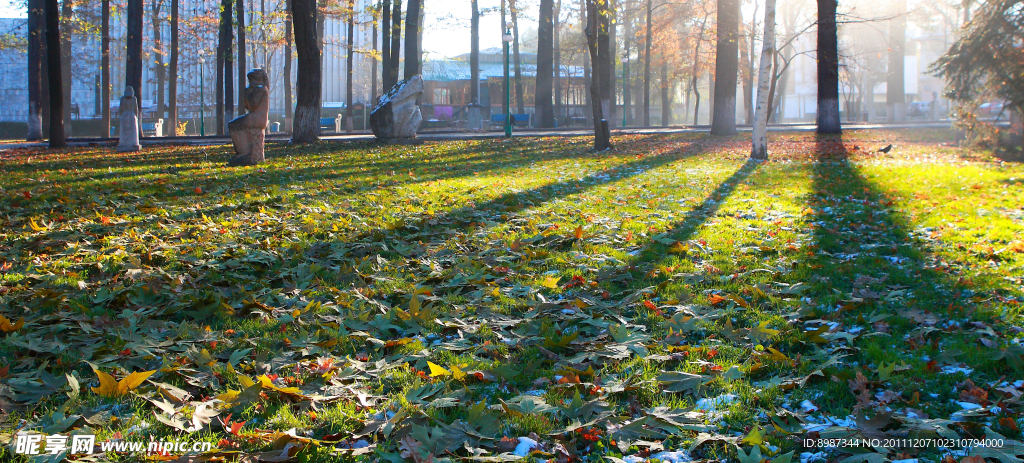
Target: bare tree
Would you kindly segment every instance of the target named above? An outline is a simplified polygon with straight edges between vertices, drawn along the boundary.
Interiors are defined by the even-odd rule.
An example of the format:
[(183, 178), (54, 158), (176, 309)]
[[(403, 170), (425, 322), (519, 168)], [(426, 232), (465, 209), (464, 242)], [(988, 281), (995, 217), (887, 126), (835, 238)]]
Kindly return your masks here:
[(298, 67), (297, 98), (292, 135), (292, 143), (310, 143), (318, 141), (320, 129), (322, 70), (321, 52), (317, 40), (317, 28), (318, 14), (316, 0), (291, 0), (292, 11), (295, 33), (295, 44), (298, 57)]
[(64, 130), (64, 114), (62, 88), (62, 76), (59, 71), (61, 67), (60, 24), (60, 15), (57, 0), (46, 0), (45, 7), (47, 54), (47, 61), (49, 70), (58, 70), (57, 72), (49, 72), (49, 96), (50, 114), (49, 127), (50, 131), (49, 148), (62, 148), (67, 146)]
[(739, 0), (718, 0), (718, 16), (714, 97), (713, 104), (714, 108), (711, 133), (717, 135), (731, 135), (736, 133), (736, 119), (735, 115), (737, 79), (738, 75), (738, 43), (739, 33), (738, 29), (740, 12)]

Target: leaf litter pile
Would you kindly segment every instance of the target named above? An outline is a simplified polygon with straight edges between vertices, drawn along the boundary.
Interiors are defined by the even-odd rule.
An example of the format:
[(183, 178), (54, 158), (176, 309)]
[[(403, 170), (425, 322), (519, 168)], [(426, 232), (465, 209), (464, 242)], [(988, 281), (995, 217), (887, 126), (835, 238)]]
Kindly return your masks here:
[[(557, 463), (725, 460), (745, 463), (928, 461), (981, 463), (1022, 461), (1024, 363), (1021, 339), (1024, 263), (1024, 166), (1001, 163), (987, 153), (950, 147), (950, 133), (856, 132), (842, 140), (779, 133), (770, 163), (746, 163), (749, 141), (694, 135), (627, 137), (607, 154), (591, 154), (587, 138), (455, 142), (409, 147), (322, 144), (304, 148), (269, 147), (269, 163), (254, 168), (223, 168), (229, 147), (154, 148), (130, 157), (97, 148), (64, 151), (0, 151), (0, 440), (2, 461), (27, 460), (12, 453), (16, 434), (97, 434), (97, 442), (189, 440), (213, 443), (208, 453), (145, 452), (41, 455), (33, 461), (379, 461), (406, 462), (543, 460)], [(987, 448), (912, 444), (910, 439), (989, 439)], [(881, 439), (882, 445), (828, 448), (804, 443), (821, 439)], [(889, 143), (897, 147), (885, 155), (874, 150)]]

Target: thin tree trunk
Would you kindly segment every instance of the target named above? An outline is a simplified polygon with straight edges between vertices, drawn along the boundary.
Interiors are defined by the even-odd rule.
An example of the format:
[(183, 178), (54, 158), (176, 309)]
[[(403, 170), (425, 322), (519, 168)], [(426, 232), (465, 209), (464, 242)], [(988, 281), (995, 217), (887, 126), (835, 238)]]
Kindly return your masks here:
[[(595, 151), (604, 151), (611, 148), (608, 122), (604, 119), (602, 111), (600, 86), (601, 72), (594, 70), (590, 86), (591, 103), (595, 133)], [(585, 31), (589, 54), (596, 68), (603, 58), (599, 54), (599, 48), (598, 44), (601, 26), (601, 17), (604, 12), (602, 8), (595, 4), (595, 0), (586, 0), (587, 24)], [(602, 2), (602, 6), (607, 4)]]
[[(155, 68), (155, 73), (157, 80), (157, 109), (156, 114), (158, 119), (164, 117), (165, 100), (164, 93), (166, 82), (166, 69), (164, 66), (164, 52), (161, 34), (160, 19), (160, 14), (163, 4), (162, 0), (154, 0), (151, 9), (151, 23), (153, 31)], [(155, 133), (155, 136), (160, 137), (165, 135), (161, 133)]]
[(291, 80), (292, 74), (293, 50), (292, 52), (293, 36), (292, 5), (293, 0), (286, 0), (285, 25), (285, 37), (284, 60), (283, 68), (285, 124), (286, 129), (292, 127), (293, 115), (293, 109), (292, 84)]
[(839, 111), (838, 86), (839, 77), (838, 68), (838, 47), (836, 17), (837, 0), (817, 0), (818, 15), (817, 36), (817, 72), (818, 76), (817, 111), (817, 132), (825, 134), (837, 134), (842, 132)]
[(376, 98), (379, 87), (378, 71), (379, 67), (376, 58), (378, 51), (379, 53), (378, 32), (379, 25), (378, 22), (378, 18), (375, 11), (372, 20), (372, 46), (374, 54), (374, 58), (372, 59), (371, 76), (370, 97), (372, 101), (371, 103), (376, 101)]
[(393, 0), (392, 22), (391, 45), (391, 57), (390, 68), (387, 74), (387, 81), (385, 81), (385, 93), (397, 84), (399, 80), (399, 76), (401, 55), (401, 45), (402, 27), (401, 23), (402, 13), (402, 0)]
[(72, 6), (74, 0), (62, 0), (61, 5), (61, 39), (60, 43), (61, 47), (61, 64), (60, 71), (62, 78), (62, 82), (66, 84), (62, 90), (63, 105), (64, 113), (64, 124), (65, 136), (69, 137), (73, 136), (71, 89), (73, 85), (71, 73), (72, 37), (72, 30), (71, 23), (73, 11)]
[(222, 58), (221, 63), (223, 70), (223, 105), (218, 115), (218, 133), (222, 136), (228, 134), (227, 127), (227, 121), (232, 117), (234, 110), (233, 58), (233, 46), (232, 17), (233, 9), (232, 0), (221, 0), (221, 37), (222, 49), (221, 54)]
[(701, 99), (701, 95), (697, 86), (699, 81), (699, 76), (700, 72), (699, 65), (699, 55), (707, 22), (707, 16), (701, 24), (694, 52), (691, 88), (695, 96), (695, 103), (693, 115), (693, 125), (698, 125), (699, 108)]
[(630, 45), (633, 39), (632, 22), (632, 17), (628, 13), (630, 4), (624, 1), (623, 6), (624, 38), (623, 39), (624, 51), (623, 55), (626, 60), (623, 64), (623, 126), (631, 125), (633, 120), (631, 104), (632, 95), (631, 94), (631, 79), (629, 65), (630, 61)]
[(535, 97), (534, 105), (539, 127), (544, 128), (555, 128), (554, 110), (552, 104), (553, 84), (553, 44), (554, 40), (553, 33), (553, 0), (540, 0), (539, 10), (537, 62)]
[(601, 60), (595, 63), (595, 71), (601, 74), (599, 80), (601, 84), (599, 88), (601, 93), (602, 114), (606, 119), (614, 116), (614, 110), (612, 104), (612, 97), (614, 93), (614, 86), (613, 65), (614, 51), (612, 46), (611, 33), (613, 29), (611, 0), (604, 0), (598, 7), (603, 11), (599, 16), (600, 26), (598, 30), (598, 52)]
[[(46, 17), (45, 13), (46, 7), (45, 0), (28, 0), (28, 40), (27, 61), (28, 95), (29, 103), (26, 141), (37, 141), (43, 139), (43, 70), (44, 62), (47, 58), (44, 53)], [(107, 63), (105, 56), (103, 63)], [(104, 21), (109, 17), (105, 15)], [(103, 68), (109, 70), (108, 66)]]
[(348, 16), (346, 66), (346, 99), (345, 128), (347, 133), (351, 133), (354, 128), (352, 120), (354, 116), (352, 102), (353, 104), (354, 52), (355, 48), (354, 43), (355, 7), (354, 0), (348, 0)]
[[(479, 79), (480, 75), (479, 62), (479, 45), (480, 23), (480, 18), (478, 0), (471, 0), (470, 4), (471, 8), (471, 35), (470, 72), (471, 76), (470, 89), (470, 103), (476, 105), (480, 104), (479, 97)], [(474, 129), (480, 128), (476, 126)]]
[[(591, 96), (589, 89), (592, 82), (591, 55), (588, 48), (583, 55), (584, 84), (586, 88), (581, 91), (584, 96), (585, 107), (584, 111), (590, 111), (589, 117), (593, 118), (593, 112), (590, 108), (592, 107)], [(580, 0), (580, 13), (581, 29), (586, 29), (588, 22), (588, 7), (585, 0)]]
[(238, 86), (237, 92), (238, 98), (237, 114), (240, 116), (245, 114), (246, 111), (244, 103), (247, 83), (247, 51), (246, 28), (244, 0), (235, 0), (236, 8), (237, 40), (237, 53), (238, 57), (237, 70), (238, 74), (237, 78)]
[(767, 123), (770, 109), (769, 98), (771, 93), (770, 84), (773, 75), (772, 62), (775, 55), (775, 14), (776, 0), (766, 0), (765, 11), (763, 44), (760, 58), (757, 94), (757, 104), (754, 117), (751, 158), (756, 159), (768, 159)]
[(408, 79), (421, 73), (421, 57), (419, 40), (421, 0), (408, 0), (405, 25), (406, 32), (404, 78)]
[(525, 101), (523, 93), (522, 73), (518, 21), (518, 10), (515, 0), (509, 0), (511, 19), (513, 26), (513, 42), (514, 74), (514, 82), (517, 114), (525, 114)]
[(736, 133), (736, 119), (735, 115), (738, 62), (738, 32), (740, 9), (739, 0), (718, 0), (718, 18), (715, 81), (714, 99), (713, 104), (714, 108), (711, 133), (715, 135), (732, 135)]
[(643, 123), (644, 127), (650, 127), (650, 102), (651, 62), (652, 32), (652, 0), (647, 0), (646, 7), (646, 31), (644, 61), (644, 86)]
[(67, 146), (64, 129), (64, 101), (62, 91), (63, 87), (62, 83), (61, 64), (60, 13), (57, 0), (46, 0), (45, 7), (47, 54), (48, 69), (53, 70), (58, 70), (58, 72), (49, 72), (49, 90), (50, 118), (49, 125), (50, 131), (49, 148), (62, 148)]
[(178, 133), (177, 83), (178, 73), (179, 49), (179, 31), (178, 27), (179, 13), (179, 0), (171, 0), (170, 22), (171, 42), (170, 47), (169, 80), (168, 96), (169, 102), (169, 117), (170, 133), (176, 136), (181, 136), (185, 133)]
[(317, 40), (317, 18), (318, 14), (316, 0), (291, 0), (295, 37), (295, 43), (298, 56), (298, 66), (297, 99), (292, 136), (292, 143), (310, 143), (318, 141), (320, 129), (322, 66), (320, 49)]
[(661, 66), (661, 80), (660, 84), (661, 88), (662, 122), (662, 126), (665, 127), (671, 125), (671, 105), (667, 58), (664, 58)]
[(390, 72), (392, 56), (391, 37), (392, 30), (391, 15), (391, 0), (383, 0), (382, 9), (382, 48), (381, 52), (382, 60), (382, 86), (380, 94), (382, 95), (388, 92), (393, 84), (390, 84)]

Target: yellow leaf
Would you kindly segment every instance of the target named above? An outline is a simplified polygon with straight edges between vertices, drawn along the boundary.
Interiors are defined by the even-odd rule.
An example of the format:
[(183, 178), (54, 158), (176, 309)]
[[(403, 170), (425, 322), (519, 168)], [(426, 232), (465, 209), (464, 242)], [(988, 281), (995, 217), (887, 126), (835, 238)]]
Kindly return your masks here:
[(453, 378), (460, 381), (464, 380), (468, 375), (460, 369), (458, 365), (451, 365), (451, 370)]
[(132, 373), (120, 381), (117, 386), (119, 395), (123, 395), (138, 387), (149, 377), (157, 371), (152, 369), (152, 371)]
[(752, 445), (761, 445), (764, 441), (764, 435), (759, 427), (755, 426), (747, 436), (740, 440), (741, 443), (746, 443)]
[(688, 247), (682, 243), (677, 241), (669, 247), (668, 252), (672, 254), (688, 254)]
[(44, 228), (39, 226), (34, 220), (30, 218), (30, 226), (32, 230), (38, 232), (44, 230)]
[(541, 282), (541, 286), (547, 288), (552, 289), (556, 289), (558, 286), (559, 277), (548, 276)]
[(771, 354), (771, 358), (781, 361), (790, 362), (790, 359), (786, 355), (775, 349), (771, 347), (765, 347)]
[(23, 317), (16, 322), (12, 324), (10, 320), (0, 314), (0, 329), (4, 332), (12, 332), (17, 330), (24, 326), (25, 322)]
[(446, 369), (440, 366), (428, 361), (428, 366), (430, 370), (430, 377), (436, 377), (440, 376), (451, 375), (452, 373)]
[(92, 388), (93, 392), (99, 395), (107, 397), (116, 397), (122, 395), (118, 393), (118, 383), (112, 376), (97, 369), (93, 369), (99, 379), (100, 385), (98, 388)]
[(243, 375), (239, 375), (238, 378), (240, 383), (244, 388), (248, 388), (254, 385), (256, 381), (254, 381), (248, 377)]

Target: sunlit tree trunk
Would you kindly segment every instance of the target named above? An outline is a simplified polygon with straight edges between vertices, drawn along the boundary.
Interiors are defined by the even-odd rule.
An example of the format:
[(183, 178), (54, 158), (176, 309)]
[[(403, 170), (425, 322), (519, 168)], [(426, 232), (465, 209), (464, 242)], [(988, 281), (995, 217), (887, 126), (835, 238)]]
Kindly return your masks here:
[(353, 104), (354, 53), (355, 49), (354, 42), (355, 14), (355, 5), (354, 0), (348, 0), (348, 16), (346, 66), (346, 102), (345, 125), (346, 132), (350, 133), (354, 130), (352, 118), (354, 117), (352, 102)]
[(57, 0), (45, 0), (45, 8), (47, 56), (48, 67), (51, 71), (49, 75), (49, 89), (48, 87), (50, 109), (49, 114), (49, 148), (62, 148), (67, 146), (64, 129), (64, 108), (62, 77), (60, 70), (61, 65), (60, 14)]
[(738, 72), (738, 31), (740, 11), (739, 0), (718, 0), (718, 17), (716, 55), (715, 84), (713, 106), (714, 106), (711, 133), (717, 135), (731, 135), (736, 133), (736, 119), (735, 115), (736, 101), (736, 92)]
[[(600, 88), (601, 72), (592, 72), (590, 87), (591, 104), (595, 134), (595, 151), (603, 151), (611, 148), (608, 123), (604, 118), (602, 111)], [(603, 8), (606, 4), (600, 0), (585, 0), (587, 19), (587, 25), (585, 29), (589, 55), (596, 68), (603, 58), (599, 54), (599, 48), (598, 44), (601, 26), (601, 16), (604, 12)]]
[(753, 127), (751, 159), (768, 159), (767, 123), (769, 111), (771, 107), (769, 103), (770, 87), (770, 81), (773, 75), (772, 62), (775, 55), (775, 10), (776, 0), (766, 0), (765, 8), (764, 35), (759, 67), (757, 94), (757, 103), (754, 116)]
[(317, 18), (318, 14), (316, 0), (291, 0), (295, 44), (298, 57), (297, 81), (297, 99), (292, 134), (292, 143), (311, 143), (319, 140), (320, 124), (322, 81), (322, 65), (320, 48), (317, 42)]
[(171, 0), (170, 23), (171, 40), (170, 49), (169, 78), (168, 98), (169, 100), (169, 117), (170, 133), (177, 137), (185, 134), (178, 132), (177, 83), (178, 73), (179, 51), (179, 30), (178, 26), (179, 14), (179, 0)]
[(817, 105), (817, 133), (841, 134), (841, 124), (839, 112), (838, 84), (839, 80), (838, 64), (838, 47), (836, 17), (837, 0), (817, 0), (818, 10), (817, 40), (818, 48), (817, 66), (818, 82)]

